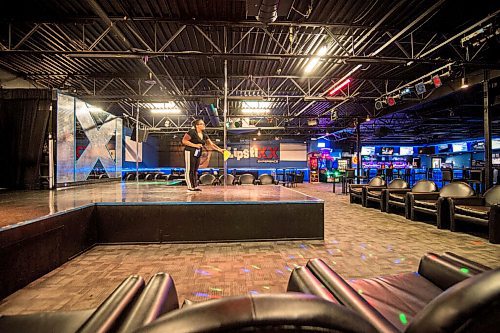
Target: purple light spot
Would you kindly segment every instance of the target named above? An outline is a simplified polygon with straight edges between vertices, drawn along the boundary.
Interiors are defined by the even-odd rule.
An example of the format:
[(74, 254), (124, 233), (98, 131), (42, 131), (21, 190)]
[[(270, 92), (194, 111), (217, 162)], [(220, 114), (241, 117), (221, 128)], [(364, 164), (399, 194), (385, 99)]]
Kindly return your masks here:
[(299, 247), (303, 249), (307, 249), (307, 246), (305, 244), (301, 244)]
[(289, 255), (289, 259), (295, 259), (295, 256), (291, 255)]
[(326, 251), (331, 255), (333, 255), (334, 251), (334, 250), (333, 250), (330, 249)]
[(399, 259), (397, 259), (395, 260), (394, 261), (395, 264), (400, 264), (401, 262), (401, 260)]
[(198, 274), (205, 276), (209, 276), (211, 274), (208, 272), (203, 270), (197, 269), (196, 268), (195, 273)]
[(279, 274), (283, 274), (283, 271), (279, 270), (276, 270), (276, 273)]
[(210, 296), (206, 293), (198, 292), (194, 293), (195, 296), (200, 297), (206, 297), (206, 298)]
[(254, 290), (252, 290), (248, 292), (251, 293), (249, 294), (255, 295), (259, 294), (259, 292)]
[(251, 271), (249, 269), (243, 268), (240, 270), (244, 273), (248, 273)]
[(361, 254), (361, 258), (364, 262), (366, 260), (366, 256), (363, 254), (362, 256)]
[(360, 246), (361, 248), (365, 249), (366, 248), (366, 244), (365, 243), (361, 243)]
[(285, 269), (289, 271), (293, 271), (292, 270), (289, 266), (285, 266)]

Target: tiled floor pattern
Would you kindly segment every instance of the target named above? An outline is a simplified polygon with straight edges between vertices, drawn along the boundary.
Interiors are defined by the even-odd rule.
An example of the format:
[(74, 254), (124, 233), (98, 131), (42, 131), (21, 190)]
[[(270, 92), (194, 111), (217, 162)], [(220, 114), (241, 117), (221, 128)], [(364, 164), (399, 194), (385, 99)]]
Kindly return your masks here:
[(304, 265), (309, 258), (321, 257), (344, 277), (356, 278), (416, 270), (419, 258), (425, 253), (432, 251), (438, 253), (451, 251), (494, 267), (500, 266), (500, 246), (489, 244), (485, 238), (438, 229), (430, 224), (409, 221), (399, 215), (382, 213), (375, 209), (368, 209), (348, 203), (348, 197), (331, 193), (331, 185), (323, 184), (314, 185), (300, 184), (297, 191), (325, 200), (325, 241), (187, 244), (98, 246), (39, 279), (0, 302), (0, 314), (14, 314), (38, 311), (86, 309), (97, 305), (129, 274), (139, 274), (147, 280), (156, 272), (165, 271), (173, 276), (181, 302), (186, 298), (196, 301), (249, 293), (276, 293), (285, 291), (290, 272), (297, 265)]

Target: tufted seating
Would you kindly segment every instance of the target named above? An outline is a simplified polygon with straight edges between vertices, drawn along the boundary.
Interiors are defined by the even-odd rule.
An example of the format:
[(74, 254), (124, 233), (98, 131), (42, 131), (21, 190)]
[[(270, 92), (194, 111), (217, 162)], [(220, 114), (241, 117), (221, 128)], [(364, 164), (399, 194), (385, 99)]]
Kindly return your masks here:
[(498, 313), (500, 306), (500, 269), (494, 270), (451, 253), (440, 256), (430, 253), (421, 258), (417, 272), (363, 279), (355, 279), (345, 280), (320, 259), (311, 259), (306, 266), (294, 269), (290, 278), (287, 290), (313, 293), (320, 297), (343, 305), (357, 312), (374, 326), (380, 332), (495, 332), (499, 324), (500, 318), (491, 314)]
[(482, 197), (464, 198), (448, 198), (450, 217), (450, 228), (453, 232), (459, 230), (461, 224), (466, 223), (470, 223), (488, 227), (489, 231), (489, 241), (496, 244), (500, 243), (500, 186), (498, 185), (489, 189)]
[(386, 189), (382, 190), (383, 196), (385, 196), (385, 209), (381, 210), (390, 213), (393, 207), (393, 206), (405, 208), (405, 214), (406, 218), (410, 218), (410, 210), (407, 204), (409, 202), (406, 195), (408, 192), (417, 193), (422, 193), (437, 192), (438, 188), (436, 184), (432, 181), (426, 180), (419, 180), (411, 189)]
[(255, 184), (255, 176), (251, 174), (247, 173), (245, 174), (240, 175), (237, 181), (237, 184), (242, 185), (251, 185)]
[(369, 187), (373, 189), (377, 188), (381, 188), (381, 189), (386, 187), (386, 183), (384, 179), (379, 176), (376, 176), (370, 180), (368, 184), (349, 184), (350, 203), (354, 203), (358, 198), (360, 200), (362, 205), (365, 206), (364, 201), (365, 196), (364, 192), (366, 187)]
[[(368, 207), (370, 202), (376, 202), (379, 206), (382, 211), (385, 211), (386, 203), (384, 194), (386, 189), (378, 187), (371, 188), (369, 185), (366, 189), (365, 202), (366, 207)], [(408, 189), (409, 185), (406, 181), (402, 180), (403, 179), (396, 178), (387, 185), (387, 189), (391, 190), (392, 189)]]
[(212, 174), (208, 173), (204, 173), (199, 177), (199, 181), (200, 185), (215, 185), (217, 180), (217, 178)]
[(255, 182), (256, 184), (261, 185), (277, 185), (278, 183), (274, 178), (272, 175), (266, 174), (261, 174)]
[(137, 333), (154, 333), (173, 332), (177, 333), (216, 332), (362, 332), (370, 333), (377, 332), (374, 327), (355, 312), (347, 308), (324, 300), (315, 296), (295, 293), (286, 294), (254, 295), (230, 297), (194, 304), (182, 309), (168, 313), (149, 325), (139, 329)]
[(152, 277), (144, 290), (144, 281), (142, 277), (135, 275), (131, 276), (123, 281), (100, 306), (94, 309), (80, 311), (36, 313), (24, 315), (0, 315), (0, 332), (4, 333), (17, 332), (29, 333), (34, 332), (46, 333), (51, 332), (66, 333), (77, 332), (81, 333), (106, 332), (112, 331), (122, 333), (133, 332), (138, 328), (151, 322), (161, 315), (178, 308), (178, 302), (176, 290), (172, 279), (168, 274), (159, 273)]
[(436, 218), (437, 227), (441, 229), (449, 227), (450, 220), (448, 204), (447, 198), (466, 198), (474, 196), (474, 191), (467, 183), (461, 182), (453, 182), (446, 185), (438, 192), (422, 193), (417, 193), (409, 192), (407, 195), (407, 199), (409, 206), (411, 220), (415, 220), (417, 212), (435, 216)]

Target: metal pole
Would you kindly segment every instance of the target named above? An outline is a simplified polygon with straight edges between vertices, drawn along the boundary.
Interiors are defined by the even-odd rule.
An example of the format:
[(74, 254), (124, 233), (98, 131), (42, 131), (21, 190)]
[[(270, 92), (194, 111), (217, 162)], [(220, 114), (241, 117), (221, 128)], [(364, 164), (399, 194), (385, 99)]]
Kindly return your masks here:
[(135, 130), (136, 135), (135, 139), (136, 145), (136, 182), (138, 183), (139, 178), (139, 174), (138, 170), (139, 166), (139, 132), (138, 134), (139, 128), (139, 102), (137, 102), (136, 111), (136, 132)]
[(493, 175), (492, 156), (492, 152), (491, 121), (492, 117), (490, 109), (489, 84), (489, 70), (484, 70), (483, 92), (484, 114), (484, 128), (485, 150), (485, 190), (489, 189), (493, 184)]
[(360, 151), (361, 146), (360, 127), (360, 121), (358, 118), (356, 121), (356, 140), (357, 144), (356, 145), (357, 165), (356, 170), (357, 168), (357, 184), (361, 183), (360, 182), (360, 177), (359, 179), (360, 173), (361, 160)]
[[(227, 149), (227, 126), (226, 128), (227, 120), (227, 110), (228, 106), (227, 102), (228, 88), (227, 64), (227, 60), (224, 60), (224, 108), (223, 121), (224, 119), (223, 128), (223, 136), (224, 134), (223, 141), (224, 149)], [(227, 171), (228, 173), (227, 165), (227, 160), (225, 160), (224, 163), (224, 187), (226, 190), (227, 182)]]

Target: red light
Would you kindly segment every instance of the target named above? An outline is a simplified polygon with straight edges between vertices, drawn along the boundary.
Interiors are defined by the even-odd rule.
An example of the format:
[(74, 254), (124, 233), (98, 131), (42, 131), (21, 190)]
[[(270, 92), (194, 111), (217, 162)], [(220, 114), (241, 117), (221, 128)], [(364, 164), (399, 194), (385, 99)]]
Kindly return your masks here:
[(392, 97), (388, 97), (387, 100), (387, 104), (390, 106), (394, 106), (396, 103), (394, 98)]
[(436, 88), (440, 87), (442, 84), (440, 77), (438, 75), (434, 75), (436, 76), (432, 77), (432, 80), (435, 87)]
[(349, 79), (347, 79), (339, 85), (332, 89), (329, 93), (329, 95), (333, 95), (338, 91), (340, 90), (351, 82), (351, 80)]

